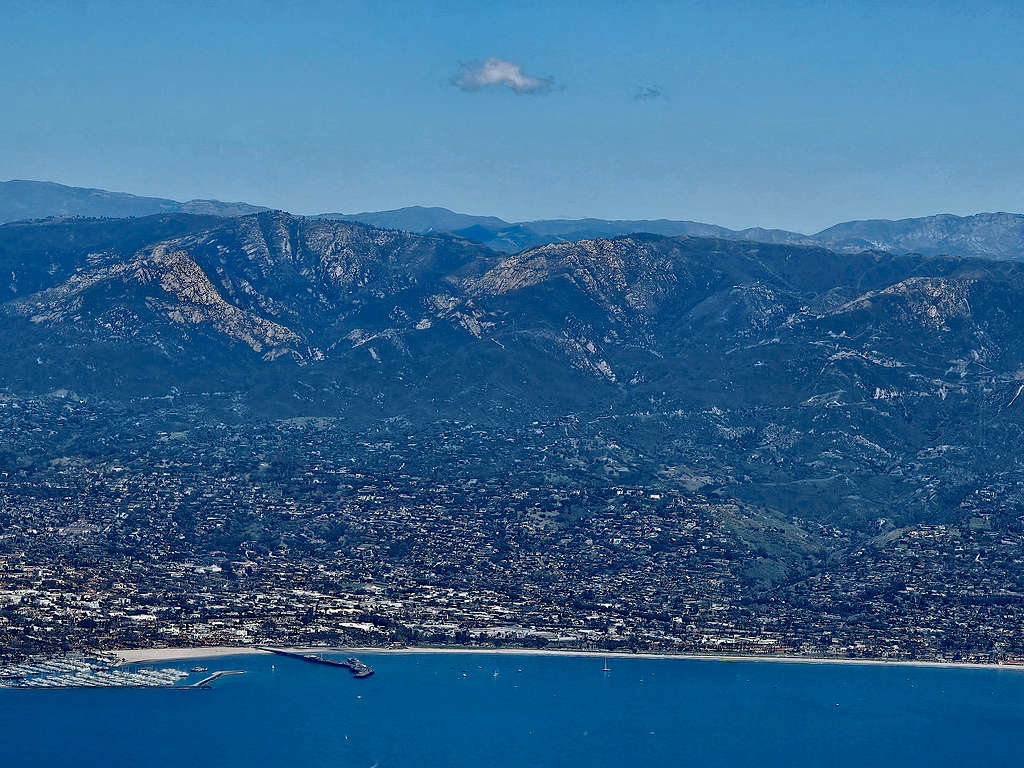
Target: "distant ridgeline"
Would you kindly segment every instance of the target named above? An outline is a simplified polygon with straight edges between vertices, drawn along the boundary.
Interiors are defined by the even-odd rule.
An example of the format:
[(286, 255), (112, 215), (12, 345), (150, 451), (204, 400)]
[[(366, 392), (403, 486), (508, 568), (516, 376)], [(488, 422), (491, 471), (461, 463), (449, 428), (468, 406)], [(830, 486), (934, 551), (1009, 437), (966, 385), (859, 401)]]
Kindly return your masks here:
[[(1017, 259), (1024, 256), (1024, 215), (1012, 213), (982, 213), (964, 217), (945, 214), (899, 220), (871, 220), (843, 222), (812, 235), (777, 229), (753, 228), (734, 230), (712, 224), (682, 220), (607, 220), (591, 218), (509, 222), (497, 217), (468, 215), (437, 207), (413, 206), (394, 210), (351, 214), (325, 213), (312, 217), (365, 223), (376, 227), (420, 233), (452, 233), (500, 252), (514, 252), (541, 245), (617, 236), (641, 232), (669, 236), (687, 235), (769, 243), (820, 246), (848, 254), (874, 249), (894, 253), (912, 253)], [(125, 217), (169, 213), (189, 213), (230, 217), (268, 211), (266, 207), (246, 203), (211, 200), (192, 200), (185, 202), (42, 182), (14, 180), (0, 183), (0, 223), (55, 217)]]

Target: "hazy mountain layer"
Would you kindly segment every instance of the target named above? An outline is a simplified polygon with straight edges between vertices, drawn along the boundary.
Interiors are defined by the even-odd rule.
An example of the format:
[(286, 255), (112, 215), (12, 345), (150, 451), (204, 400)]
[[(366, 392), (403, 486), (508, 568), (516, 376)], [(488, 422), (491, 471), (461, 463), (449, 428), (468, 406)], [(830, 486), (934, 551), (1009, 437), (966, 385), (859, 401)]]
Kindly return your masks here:
[[(1009, 213), (985, 213), (962, 217), (947, 214), (914, 219), (843, 222), (811, 236), (777, 229), (754, 228), (733, 230), (711, 224), (681, 220), (636, 220), (562, 219), (511, 223), (496, 217), (467, 215), (436, 207), (413, 206), (394, 210), (351, 214), (327, 213), (312, 217), (333, 220), (356, 221), (380, 228), (397, 229), (420, 234), (445, 232), (455, 234), (500, 252), (514, 252), (547, 244), (644, 233), (672, 236), (686, 235), (771, 243), (823, 246), (842, 253), (856, 253), (865, 250), (932, 255), (979, 256), (1014, 260), (1024, 255), (1024, 215)], [(61, 216), (124, 217), (176, 212), (229, 216), (245, 215), (268, 210), (259, 206), (210, 200), (194, 200), (186, 202), (71, 187), (46, 182), (12, 181), (0, 183), (0, 223)]]
[(688, 235), (784, 244), (820, 245), (843, 253), (855, 253), (866, 250), (933, 255), (976, 256), (1013, 259), (1024, 257), (1024, 215), (1008, 213), (985, 213), (963, 217), (946, 214), (914, 219), (855, 221), (842, 223), (812, 235), (776, 229), (753, 228), (736, 230), (693, 221), (570, 219), (509, 223), (487, 217), (466, 216), (443, 209), (406, 208), (388, 212), (325, 216), (408, 230), (413, 232), (450, 231), (500, 251), (511, 252), (550, 243), (619, 236), (639, 232), (671, 236)]
[(160, 213), (191, 213), (224, 216), (246, 215), (268, 209), (244, 203), (229, 203), (213, 200), (194, 200), (183, 202), (160, 198), (137, 196), (125, 193), (67, 186), (50, 182), (12, 180), (0, 183), (0, 223), (55, 217), (106, 217), (117, 218), (150, 215)]

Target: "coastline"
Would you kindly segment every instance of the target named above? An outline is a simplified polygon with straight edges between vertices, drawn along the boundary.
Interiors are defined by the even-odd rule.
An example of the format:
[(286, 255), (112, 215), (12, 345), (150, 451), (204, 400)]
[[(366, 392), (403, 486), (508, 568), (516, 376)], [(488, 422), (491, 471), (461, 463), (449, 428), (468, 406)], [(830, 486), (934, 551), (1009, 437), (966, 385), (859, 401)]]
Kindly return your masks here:
[[(415, 646), (398, 648), (358, 647), (337, 647), (281, 646), (287, 650), (375, 654), (484, 654), (514, 656), (559, 656), (618, 659), (673, 659), (720, 662), (750, 662), (889, 666), (1024, 671), (1024, 665), (971, 662), (952, 662), (921, 660), (899, 660), (759, 655), (646, 653), (629, 653), (576, 650)], [(270, 653), (255, 646), (212, 646), (202, 647), (131, 649), (120, 649), (105, 651), (120, 658), (123, 664), (147, 663), (264, 654)]]
[(218, 646), (203, 647), (154, 648), (142, 649), (117, 649), (103, 652), (119, 657), (123, 664), (149, 663), (167, 661), (200, 659), (231, 656), (261, 654), (266, 652), (254, 647)]

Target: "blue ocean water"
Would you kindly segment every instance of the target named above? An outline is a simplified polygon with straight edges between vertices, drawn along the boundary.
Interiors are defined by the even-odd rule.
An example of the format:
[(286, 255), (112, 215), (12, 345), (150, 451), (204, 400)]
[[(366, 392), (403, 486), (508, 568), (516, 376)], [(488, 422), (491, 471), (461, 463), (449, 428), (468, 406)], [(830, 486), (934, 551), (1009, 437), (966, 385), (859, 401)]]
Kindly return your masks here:
[(362, 654), (378, 673), (370, 679), (356, 681), (345, 671), (262, 654), (203, 660), (210, 669), (246, 669), (247, 674), (219, 679), (211, 690), (0, 690), (0, 766), (242, 767), (269, 766), (522, 768), (526, 766), (784, 766), (788, 768), (858, 766), (1021, 766), (1024, 756), (1024, 671), (694, 660), (610, 658), (611, 673), (602, 672), (601, 658), (459, 654)]

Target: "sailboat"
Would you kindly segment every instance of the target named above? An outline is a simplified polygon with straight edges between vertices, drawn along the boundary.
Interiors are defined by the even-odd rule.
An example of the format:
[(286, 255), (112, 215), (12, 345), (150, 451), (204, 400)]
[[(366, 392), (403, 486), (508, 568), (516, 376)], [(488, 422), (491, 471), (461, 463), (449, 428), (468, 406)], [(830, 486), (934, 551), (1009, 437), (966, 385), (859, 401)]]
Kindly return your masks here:
[(608, 664), (607, 657), (605, 657), (604, 660), (604, 665), (602, 669), (603, 672), (607, 673), (611, 671), (611, 670)]

